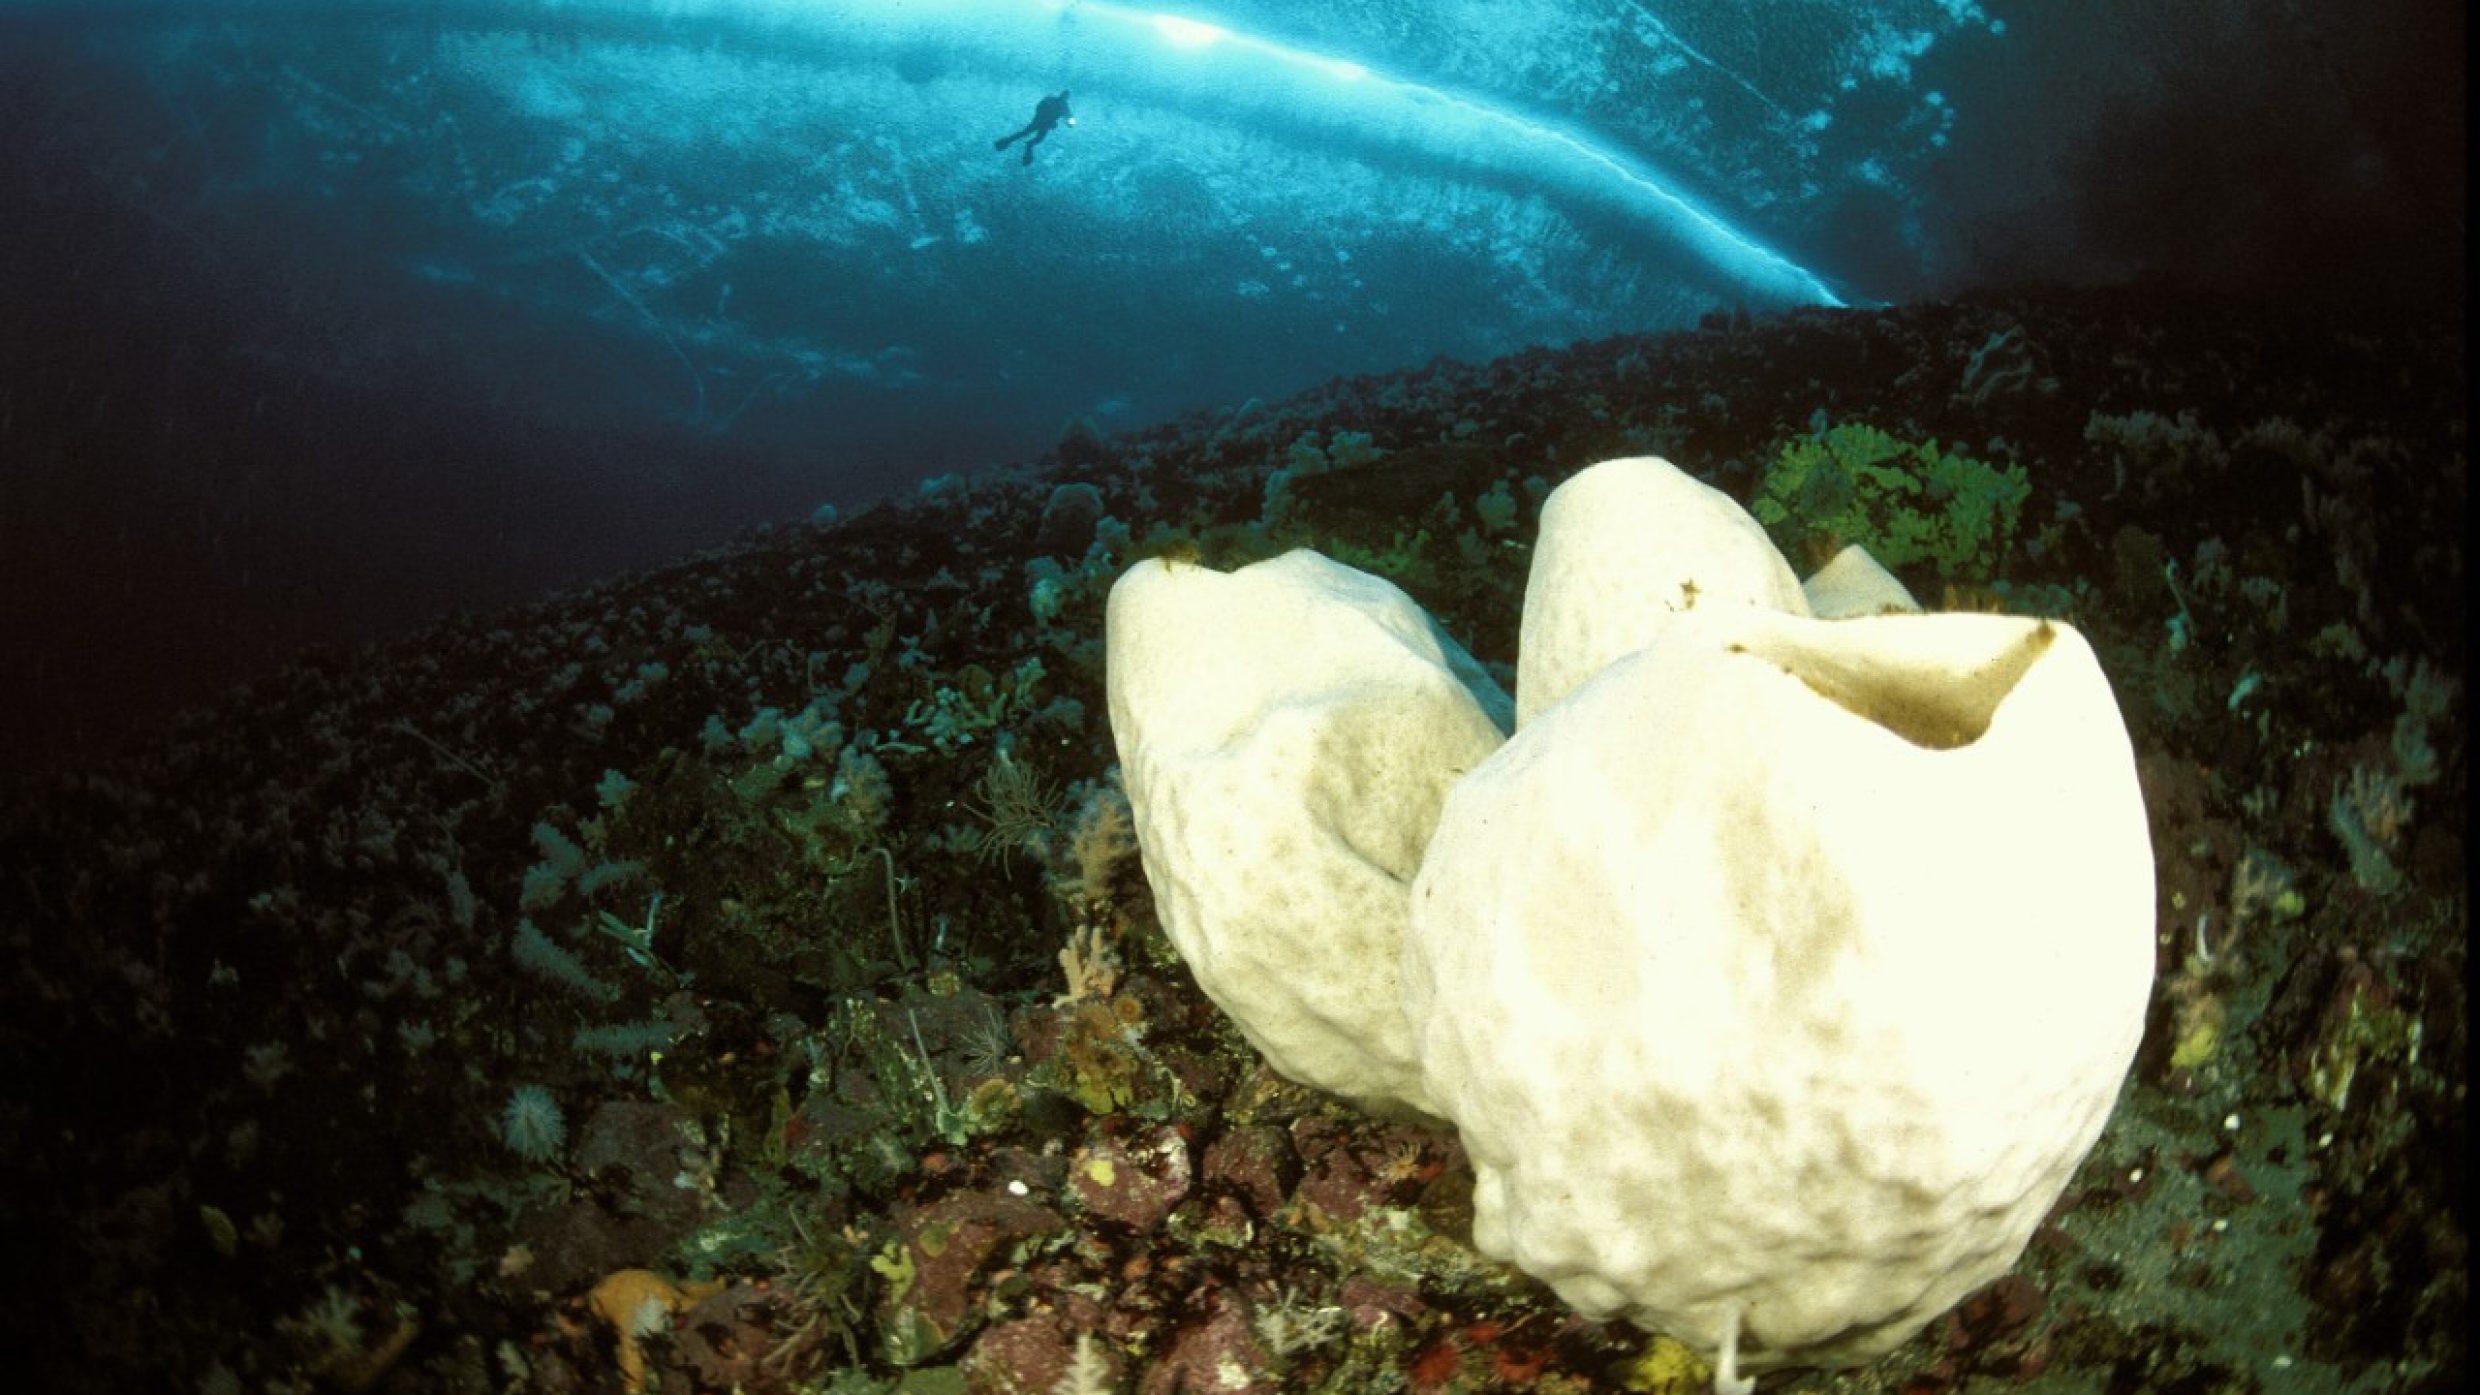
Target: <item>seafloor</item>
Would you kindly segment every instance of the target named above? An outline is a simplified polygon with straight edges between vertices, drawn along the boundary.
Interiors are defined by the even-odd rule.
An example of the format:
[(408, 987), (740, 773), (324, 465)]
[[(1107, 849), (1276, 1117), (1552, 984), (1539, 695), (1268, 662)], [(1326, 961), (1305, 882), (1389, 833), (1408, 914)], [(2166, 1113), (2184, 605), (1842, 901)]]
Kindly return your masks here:
[(1268, 1074), (1167, 950), (1129, 834), (1103, 703), (1102, 598), (1120, 569), (1172, 550), (1224, 566), (1306, 544), (1396, 580), (1486, 662), (1510, 664), (1536, 508), (1546, 486), (1603, 457), (1660, 453), (1746, 500), (1787, 441), (1861, 421), (2029, 473), (2020, 527), (1978, 570), (1906, 574), (1930, 605), (2059, 613), (2094, 641), (2136, 741), (2158, 863), (2158, 982), (2143, 1049), (2108, 1130), (2014, 1272), (1872, 1367), (1767, 1376), (1767, 1391), (2453, 1391), (2466, 1388), (2465, 373), (2459, 330), (2348, 333), (2210, 301), (2123, 291), (1786, 316), (1344, 382), (1115, 439), (1072, 427), (1049, 459), (836, 518), (769, 529), (707, 556), (381, 646), (309, 655), (98, 770), (25, 783), (1, 809), (0, 1217), (12, 1389), (58, 1391), (1412, 1392), (1694, 1390), (1709, 1374), (1676, 1343), (1568, 1314), (1542, 1287), (1467, 1248), (1470, 1172), (1451, 1134), (1373, 1120)]

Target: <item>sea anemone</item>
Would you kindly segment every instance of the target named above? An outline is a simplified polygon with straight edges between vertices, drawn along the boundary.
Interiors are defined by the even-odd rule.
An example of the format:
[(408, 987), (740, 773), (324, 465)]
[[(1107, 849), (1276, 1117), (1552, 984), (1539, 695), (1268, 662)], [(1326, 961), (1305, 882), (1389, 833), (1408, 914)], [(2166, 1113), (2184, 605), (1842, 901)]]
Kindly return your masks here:
[(502, 1115), (503, 1138), (510, 1149), (529, 1162), (546, 1163), (558, 1157), (565, 1142), (565, 1124), (562, 1112), (549, 1091), (544, 1086), (528, 1084), (517, 1087), (512, 1093)]

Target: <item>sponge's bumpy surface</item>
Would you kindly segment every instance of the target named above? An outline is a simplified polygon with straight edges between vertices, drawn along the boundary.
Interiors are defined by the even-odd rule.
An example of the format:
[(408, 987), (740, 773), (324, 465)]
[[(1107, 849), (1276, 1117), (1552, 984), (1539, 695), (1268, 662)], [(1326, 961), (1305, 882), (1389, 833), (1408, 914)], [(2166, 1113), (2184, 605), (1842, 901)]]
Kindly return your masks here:
[(1279, 1071), (1367, 1105), (1430, 1111), (1403, 1014), (1398, 973), (1410, 884), (1450, 783), (1503, 742), (1511, 704), (1472, 660), (1394, 585), (1303, 550), (1225, 574), (1175, 561), (1144, 561), (1115, 583), (1107, 608), (1110, 719), (1146, 865), (1165, 930), (1205, 991)]
[(1823, 621), (1731, 605), (1682, 613), (1648, 649), (1615, 663), (1535, 721), (1455, 788), (1416, 883), (1405, 987), (1432, 1098), (1460, 1128), (1477, 1171), (1476, 1243), (1544, 1279), (1588, 1315), (1618, 1314), (1711, 1350), (1738, 1321), (1746, 1365), (1847, 1363), (1882, 1353), (2012, 1263), (2104, 1123), (2140, 1035), (2152, 971), (2152, 860), (2131, 751), (2104, 678), (2079, 635), (2043, 620), (1959, 614)]

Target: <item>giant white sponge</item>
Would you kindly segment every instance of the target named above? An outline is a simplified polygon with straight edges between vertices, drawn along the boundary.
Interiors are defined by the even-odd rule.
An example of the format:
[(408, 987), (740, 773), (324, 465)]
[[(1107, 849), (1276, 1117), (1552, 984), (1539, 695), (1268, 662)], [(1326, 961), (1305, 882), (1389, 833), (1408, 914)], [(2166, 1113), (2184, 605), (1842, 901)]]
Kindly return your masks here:
[(2137, 1045), (2152, 975), (2153, 862), (2131, 748), (2108, 685), (2084, 639), (2059, 622), (1968, 613), (1819, 620), (1752, 606), (1699, 604), (1670, 615), (1650, 646), (1611, 664), (1530, 722), (1453, 790), (1415, 885), (1403, 985), (1430, 1101), (1457, 1124), (1476, 1168), (1475, 1237), (1479, 1247), (1544, 1279), (1585, 1314), (1627, 1318), (1750, 1364), (1848, 1364), (1882, 1353), (2011, 1264), (2100, 1131)]
[(1403, 1012), (1398, 972), (1411, 883), (1450, 783), (1501, 744), (1512, 706), (1474, 661), (1394, 585), (1303, 549), (1226, 574), (1171, 559), (1140, 562), (1114, 584), (1106, 610), (1109, 714), (1145, 866), (1164, 928), (1203, 989), (1280, 1072), (1369, 1106), (1430, 1110)]

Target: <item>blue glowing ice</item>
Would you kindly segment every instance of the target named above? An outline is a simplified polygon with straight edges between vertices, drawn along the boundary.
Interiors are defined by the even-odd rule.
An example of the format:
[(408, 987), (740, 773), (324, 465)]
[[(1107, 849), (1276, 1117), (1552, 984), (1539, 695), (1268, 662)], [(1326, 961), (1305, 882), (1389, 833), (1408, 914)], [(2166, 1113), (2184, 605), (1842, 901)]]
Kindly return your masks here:
[[(528, 3), (436, 0), (420, 11), (432, 22), (522, 27), (531, 22), (577, 30), (658, 28), (675, 42), (748, 30), (849, 64), (923, 60), (1002, 77), (1070, 68), (1079, 84), (1123, 103), (1143, 103), (1415, 172), (1484, 184), (1519, 197), (1534, 196), (1650, 242), (1607, 249), (1626, 258), (1682, 250), (1748, 299), (1762, 303), (1841, 305), (1842, 301), (1820, 277), (1684, 188), (1679, 180), (1594, 133), (1486, 95), (1383, 70), (1355, 56), (1316, 52), (1191, 15), (1091, 0), (539, 0)], [(407, 13), (398, 0), (200, 0), (188, 12), (349, 20), (357, 14), (393, 23)], [(1670, 43), (1702, 65), (1714, 62), (1663, 26)]]

